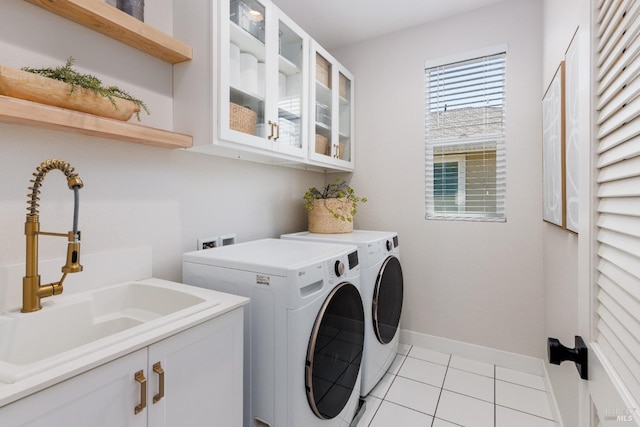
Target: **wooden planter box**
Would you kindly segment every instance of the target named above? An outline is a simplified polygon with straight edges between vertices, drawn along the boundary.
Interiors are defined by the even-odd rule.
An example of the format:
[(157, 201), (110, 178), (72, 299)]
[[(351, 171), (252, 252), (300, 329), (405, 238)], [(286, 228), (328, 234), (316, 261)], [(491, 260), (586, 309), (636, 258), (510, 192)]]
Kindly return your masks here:
[(115, 97), (116, 109), (109, 99), (94, 93), (81, 87), (76, 87), (71, 94), (69, 84), (32, 73), (0, 65), (0, 94), (15, 98), (87, 113), (123, 121), (129, 120), (133, 114), (140, 111), (140, 106), (130, 101)]

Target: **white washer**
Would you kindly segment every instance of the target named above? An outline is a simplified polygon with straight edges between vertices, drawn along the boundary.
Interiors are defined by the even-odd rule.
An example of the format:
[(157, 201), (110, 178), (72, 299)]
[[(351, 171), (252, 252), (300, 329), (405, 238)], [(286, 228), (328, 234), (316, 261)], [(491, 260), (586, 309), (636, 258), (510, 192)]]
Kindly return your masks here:
[(357, 245), (361, 264), (361, 290), (365, 314), (365, 343), (361, 370), (362, 374), (361, 395), (366, 396), (382, 378), (395, 358), (398, 349), (399, 337), (399, 325), (403, 301), (403, 277), (399, 257), (399, 241), (397, 232), (355, 230), (351, 233), (329, 234), (321, 234), (305, 232), (282, 235), (281, 239), (289, 239), (348, 244)]
[(360, 392), (360, 367), (364, 337), (364, 313), (359, 289), (360, 271), (357, 248), (352, 245), (323, 244), (275, 239), (266, 239), (183, 254), (183, 283), (250, 297), (249, 309), (245, 311), (245, 427), (340, 427), (349, 426), (357, 410)]

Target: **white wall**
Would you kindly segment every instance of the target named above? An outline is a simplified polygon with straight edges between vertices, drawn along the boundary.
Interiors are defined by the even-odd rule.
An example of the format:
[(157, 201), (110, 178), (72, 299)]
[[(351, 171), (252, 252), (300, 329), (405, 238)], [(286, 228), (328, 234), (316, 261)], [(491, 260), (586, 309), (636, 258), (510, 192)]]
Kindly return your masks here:
[[(590, 73), (590, 2), (579, 0), (545, 0), (543, 4), (543, 73), (544, 79), (540, 88), (540, 98), (545, 91), (565, 53), (578, 26), (579, 53), (581, 73), (580, 98), (580, 141), (582, 150), (580, 161), (580, 235), (575, 235), (548, 224), (543, 226), (544, 277), (545, 309), (544, 314), (545, 336), (557, 338), (566, 346), (573, 347), (575, 335), (582, 335), (588, 340), (588, 325), (583, 325), (584, 298), (588, 299), (590, 267), (590, 229), (591, 225), (590, 174)], [(546, 364), (564, 423), (565, 427), (577, 427), (586, 424), (580, 424), (579, 393), (582, 382), (573, 363), (567, 362), (559, 366)]]
[[(512, 0), (464, 14), (337, 50), (333, 54), (355, 74), (357, 151), (357, 166), (351, 184), (371, 200), (359, 210), (360, 224), (365, 228), (394, 230), (399, 232), (406, 290), (402, 328), (414, 331), (538, 357), (544, 355), (543, 318), (541, 188), (541, 94), (542, 3), (537, 0)], [(444, 57), (507, 42), (507, 223), (474, 223), (424, 220), (424, 60)]]
[[(24, 222), (29, 181), (36, 167), (44, 160), (55, 157), (66, 160), (75, 167), (85, 185), (80, 192), (79, 226), (82, 233), (82, 254), (146, 245), (153, 246), (153, 275), (162, 279), (181, 280), (181, 253), (196, 249), (196, 238), (210, 235), (236, 233), (238, 241), (277, 236), (282, 233), (306, 229), (306, 216), (302, 196), (309, 186), (321, 185), (326, 178), (321, 174), (196, 154), (181, 150), (168, 150), (62, 132), (51, 131), (0, 122), (0, 266), (24, 262)], [(151, 108), (152, 116), (143, 118), (143, 124), (172, 129), (172, 66), (21, 0), (3, 0), (0, 5), (0, 63), (14, 68), (63, 64), (68, 55), (76, 58), (77, 68), (96, 74), (106, 83), (119, 85), (145, 100)], [(72, 228), (73, 195), (59, 171), (52, 171), (46, 176), (41, 197), (41, 228), (45, 231), (66, 232)], [(41, 259), (65, 257), (65, 239), (41, 237)], [(147, 21), (170, 33), (170, 19), (153, 7), (161, 7), (163, 3), (147, 2)], [(20, 283), (8, 284), (0, 282), (0, 286), (20, 286)], [(59, 277), (43, 277), (43, 281), (57, 280)]]

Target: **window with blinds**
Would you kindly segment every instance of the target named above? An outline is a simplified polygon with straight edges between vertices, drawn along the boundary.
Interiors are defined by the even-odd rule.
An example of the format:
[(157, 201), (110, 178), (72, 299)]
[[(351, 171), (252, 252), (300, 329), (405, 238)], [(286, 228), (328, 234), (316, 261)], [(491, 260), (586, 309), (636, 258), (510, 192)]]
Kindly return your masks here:
[(640, 1), (626, 1), (598, 0), (596, 4), (596, 98), (597, 121), (597, 256), (597, 300), (595, 306), (595, 340), (636, 402), (640, 402), (640, 96), (640, 27), (637, 23), (640, 18)]
[(506, 187), (505, 154), (505, 68), (506, 52), (494, 53), (432, 67), (428, 61), (425, 65), (426, 88), (425, 123), (426, 128), (425, 173), (426, 190), (425, 199), (426, 219), (439, 219), (494, 221), (505, 221), (505, 191)]

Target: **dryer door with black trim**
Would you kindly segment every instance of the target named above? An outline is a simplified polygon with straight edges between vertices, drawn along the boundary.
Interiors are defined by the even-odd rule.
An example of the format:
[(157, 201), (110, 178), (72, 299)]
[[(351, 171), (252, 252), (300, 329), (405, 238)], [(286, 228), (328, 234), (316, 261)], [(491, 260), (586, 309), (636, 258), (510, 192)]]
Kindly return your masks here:
[(372, 308), (372, 316), (373, 326), (377, 339), (383, 344), (387, 344), (392, 341), (398, 329), (402, 309), (403, 299), (403, 278), (402, 269), (398, 258), (394, 256), (390, 256), (383, 263), (377, 278), (374, 290)]
[(360, 292), (353, 284), (346, 282), (335, 287), (326, 298), (316, 318), (308, 346), (305, 371), (305, 383), (308, 402), (315, 415), (323, 419), (335, 418), (344, 409), (353, 393), (360, 369), (364, 339), (364, 314)]

